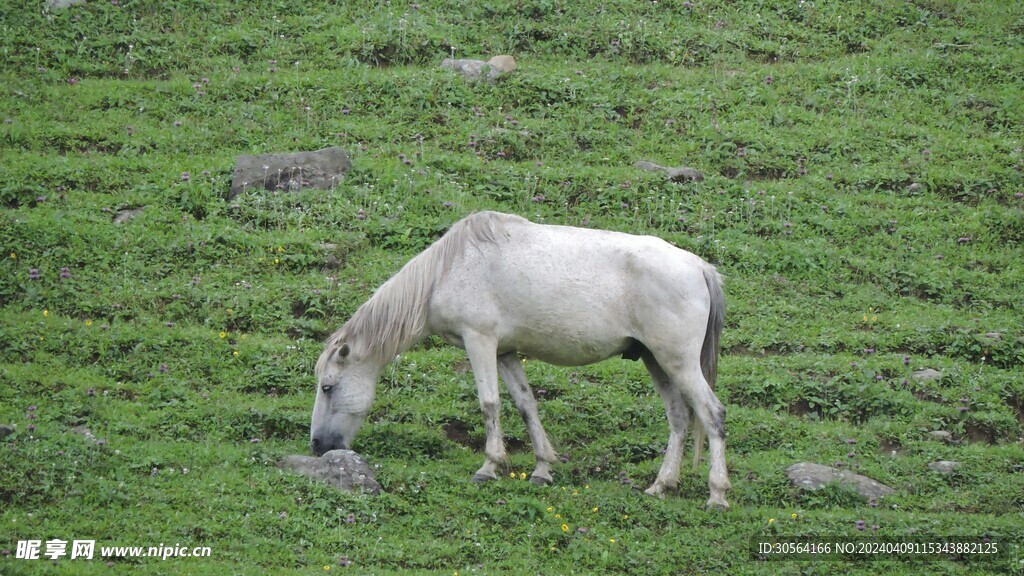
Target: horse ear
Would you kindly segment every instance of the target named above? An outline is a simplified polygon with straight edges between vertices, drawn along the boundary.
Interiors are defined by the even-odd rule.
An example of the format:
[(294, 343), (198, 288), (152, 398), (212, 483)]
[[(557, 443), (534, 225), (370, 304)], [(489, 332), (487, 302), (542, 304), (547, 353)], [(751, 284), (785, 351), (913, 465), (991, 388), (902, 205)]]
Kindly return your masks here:
[(339, 360), (347, 357), (350, 353), (350, 349), (349, 344), (345, 343), (337, 350), (336, 355)]

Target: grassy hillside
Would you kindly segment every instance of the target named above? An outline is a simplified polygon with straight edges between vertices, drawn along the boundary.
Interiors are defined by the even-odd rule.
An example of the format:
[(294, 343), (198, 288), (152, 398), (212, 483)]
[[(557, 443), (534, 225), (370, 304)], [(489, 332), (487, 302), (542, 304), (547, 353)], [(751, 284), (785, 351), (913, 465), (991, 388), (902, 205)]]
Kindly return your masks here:
[[(274, 2), (96, 0), (61, 12), (0, 0), (0, 423), (15, 428), (0, 444), (0, 574), (229, 573), (487, 574), (902, 573), (1024, 573), (1024, 306), (1024, 128), (1024, 4), (1006, 1), (740, 1)], [(381, 497), (342, 494), (274, 467), (283, 454), (306, 453), (320, 344), (385, 280), (462, 216), (481, 208), (513, 212), (534, 220), (658, 235), (715, 263), (725, 275), (728, 310), (717, 392), (726, 405), (732, 510), (705, 513), (707, 469), (684, 473), (678, 496), (659, 501), (641, 494), (657, 472), (667, 433), (663, 407), (640, 364), (620, 361), (567, 370), (526, 361), (546, 426), (563, 460), (549, 489), (513, 477), (479, 487), (468, 480), (482, 460), (483, 425), (465, 355), (432, 340), (391, 364), (379, 385), (375, 409), (353, 447), (378, 466)], [(762, 535), (849, 538), (866, 535), (898, 541), (925, 536), (990, 536), (1008, 549), (997, 559), (919, 564), (755, 561), (749, 542)], [(239, 154), (309, 150), (332, 145), (348, 149), (355, 167), (334, 189), (227, 196), (234, 159)], [(210, 546), (210, 558), (15, 560), (18, 540), (95, 539), (98, 546)], [(784, 469), (800, 460), (843, 466), (893, 486), (896, 494), (871, 504), (840, 488), (804, 494), (789, 486)], [(486, 58), (513, 53), (520, 69), (492, 84), (469, 82), (438, 66), (444, 57)], [(516, 475), (532, 470), (532, 454), (514, 406), (505, 398), (503, 421)], [(638, 159), (702, 170), (705, 180), (680, 185), (632, 167)], [(949, 477), (927, 468), (936, 459), (962, 463)], [(116, 214), (140, 208), (139, 216), (115, 226)], [(930, 382), (912, 376), (925, 368), (942, 373)], [(952, 433), (950, 443), (931, 439), (937, 429)]]

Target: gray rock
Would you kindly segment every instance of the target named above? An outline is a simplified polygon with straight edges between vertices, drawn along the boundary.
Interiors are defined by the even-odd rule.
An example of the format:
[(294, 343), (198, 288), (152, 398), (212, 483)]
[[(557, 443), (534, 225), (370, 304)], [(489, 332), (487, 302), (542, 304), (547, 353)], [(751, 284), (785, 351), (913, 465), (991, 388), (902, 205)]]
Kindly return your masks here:
[(929, 382), (941, 379), (942, 375), (939, 371), (929, 368), (916, 371), (911, 376), (916, 380), (922, 382)]
[(123, 210), (118, 212), (113, 221), (114, 225), (121, 225), (137, 217), (142, 214), (144, 209), (143, 207), (133, 209)]
[(0, 440), (1, 440), (14, 433), (15, 431), (13, 427), (5, 425), (0, 425)]
[(56, 10), (65, 9), (75, 5), (85, 4), (86, 0), (46, 0), (46, 7), (51, 10)]
[(70, 431), (74, 434), (81, 436), (94, 444), (98, 444), (105, 441), (101, 439), (96, 437), (91, 430), (87, 427), (83, 425), (79, 425), (70, 429)]
[(699, 170), (688, 167), (681, 167), (673, 168), (662, 166), (646, 160), (640, 160), (635, 163), (634, 167), (641, 170), (655, 172), (664, 172), (668, 180), (679, 183), (692, 181), (699, 182), (704, 180), (704, 176)]
[(793, 465), (786, 469), (787, 475), (793, 485), (804, 490), (818, 490), (831, 483), (836, 482), (853, 490), (866, 499), (878, 498), (894, 493), (894, 489), (868, 477), (834, 468), (813, 463), (804, 462)]
[(928, 464), (928, 468), (938, 473), (945, 475), (952, 475), (960, 465), (960, 463), (956, 461), (937, 461)]
[(508, 55), (498, 55), (485, 62), (481, 60), (467, 59), (444, 59), (441, 64), (441, 69), (449, 69), (459, 73), (469, 80), (478, 80), (485, 77), (492, 82), (499, 77), (515, 70), (517, 65), (513, 57)]
[(331, 450), (320, 457), (297, 455), (286, 456), (278, 464), (278, 468), (291, 470), (318, 481), (324, 482), (345, 491), (361, 491), (379, 495), (381, 488), (380, 484), (376, 481), (372, 468), (354, 450)]
[(942, 442), (949, 443), (953, 441), (953, 436), (950, 432), (942, 430), (936, 430), (928, 433), (928, 438), (932, 440)]
[(232, 199), (246, 190), (255, 188), (273, 191), (296, 191), (308, 188), (327, 190), (338, 184), (351, 167), (351, 162), (346, 151), (339, 147), (330, 147), (317, 151), (282, 154), (242, 155), (237, 158), (228, 200)]

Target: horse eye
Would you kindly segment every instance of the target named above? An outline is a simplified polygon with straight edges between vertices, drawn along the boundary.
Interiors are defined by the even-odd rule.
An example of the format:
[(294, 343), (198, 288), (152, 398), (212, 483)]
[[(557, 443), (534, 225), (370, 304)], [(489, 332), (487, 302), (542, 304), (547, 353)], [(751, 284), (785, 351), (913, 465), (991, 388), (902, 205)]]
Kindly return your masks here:
[(321, 388), (324, 393), (328, 393), (332, 390), (334, 386), (332, 385), (326, 384), (321, 387)]

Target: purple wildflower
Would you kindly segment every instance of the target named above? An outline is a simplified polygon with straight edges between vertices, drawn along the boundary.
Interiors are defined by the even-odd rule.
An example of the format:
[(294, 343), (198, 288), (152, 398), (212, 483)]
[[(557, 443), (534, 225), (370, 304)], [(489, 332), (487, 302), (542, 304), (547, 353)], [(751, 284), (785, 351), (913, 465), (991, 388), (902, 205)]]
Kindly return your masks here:
[(857, 520), (856, 523), (856, 529), (859, 531), (863, 531), (865, 528), (865, 521), (861, 520)]
[(190, 173), (186, 171), (181, 173), (181, 180), (184, 181), (189, 181), (190, 179)]
[(356, 218), (360, 220), (364, 220), (366, 219), (366, 215), (364, 210), (360, 208), (360, 209), (357, 210), (356, 214)]
[(352, 562), (351, 561), (347, 556), (340, 556), (338, 561), (338, 565), (342, 567), (346, 567), (350, 566)]
[(39, 280), (40, 276), (39, 270), (35, 268), (31, 268), (28, 273), (29, 280)]
[(27, 431), (30, 433), (34, 433), (35, 429), (36, 431), (36, 427), (34, 424), (30, 424), (27, 428)]
[(94, 397), (95, 395), (95, 389), (93, 388), (89, 388), (87, 393), (88, 397)]
[(62, 267), (60, 270), (60, 278), (63, 279), (70, 279), (71, 275), (70, 270), (68, 267)]

